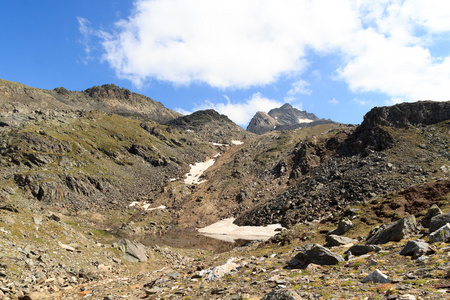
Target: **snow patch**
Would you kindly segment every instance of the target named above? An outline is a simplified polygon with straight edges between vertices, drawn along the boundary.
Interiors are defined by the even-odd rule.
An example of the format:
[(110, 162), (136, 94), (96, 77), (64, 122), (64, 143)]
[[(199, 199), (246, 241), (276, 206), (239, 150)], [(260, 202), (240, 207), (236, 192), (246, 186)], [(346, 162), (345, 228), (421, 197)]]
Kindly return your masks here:
[(135, 201), (134, 201), (128, 205), (130, 206), (128, 207), (135, 207), (142, 210), (146, 211), (150, 211), (160, 209), (164, 209), (167, 207), (163, 205), (154, 208), (150, 208), (151, 204), (151, 203)]
[(249, 240), (267, 240), (271, 237), (275, 235), (283, 227), (279, 224), (275, 224), (264, 226), (240, 226), (233, 224), (235, 218), (227, 218), (203, 228), (198, 229), (199, 233), (209, 237), (229, 242), (233, 242), (238, 239)]
[(298, 121), (298, 123), (310, 123), (314, 121), (315, 120), (307, 119), (303, 119), (299, 118)]
[[(200, 178), (203, 173), (216, 162), (214, 158), (212, 158), (205, 162), (201, 163), (195, 163), (193, 166), (191, 163), (190, 167), (191, 167), (190, 171), (186, 176), (185, 181), (184, 179), (185, 184), (189, 185), (200, 184), (204, 182), (206, 182), (206, 180), (204, 180), (200, 181)], [(218, 156), (216, 154), (215, 158)]]
[(217, 146), (222, 146), (229, 147), (229, 144), (224, 144), (211, 142), (212, 145)]
[(233, 140), (230, 142), (234, 145), (240, 145), (244, 144), (244, 142), (237, 140)]

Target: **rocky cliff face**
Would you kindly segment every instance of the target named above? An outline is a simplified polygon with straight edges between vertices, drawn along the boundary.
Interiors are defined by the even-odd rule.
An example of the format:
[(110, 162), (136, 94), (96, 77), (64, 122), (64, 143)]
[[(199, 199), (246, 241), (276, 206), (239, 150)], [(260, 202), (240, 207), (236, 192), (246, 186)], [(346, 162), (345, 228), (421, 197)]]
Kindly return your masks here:
[(250, 122), (247, 128), (248, 131), (259, 134), (274, 130), (292, 130), (298, 128), (315, 126), (320, 124), (335, 123), (330, 120), (320, 119), (316, 116), (314, 114), (299, 110), (293, 107), (289, 104), (285, 104), (281, 107), (270, 110), (267, 114), (263, 112), (257, 112)]

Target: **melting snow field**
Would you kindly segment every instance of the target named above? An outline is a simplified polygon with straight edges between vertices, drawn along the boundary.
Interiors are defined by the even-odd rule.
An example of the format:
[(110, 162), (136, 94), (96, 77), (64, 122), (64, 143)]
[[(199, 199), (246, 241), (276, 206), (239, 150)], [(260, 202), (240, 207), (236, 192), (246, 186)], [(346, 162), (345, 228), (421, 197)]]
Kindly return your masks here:
[[(200, 184), (206, 181), (207, 180), (204, 180), (200, 181), (200, 178), (203, 173), (210, 167), (214, 164), (215, 160), (215, 159), (212, 158), (205, 162), (201, 163), (197, 163), (193, 165), (191, 165), (190, 164), (191, 168), (190, 172), (186, 175), (186, 179), (184, 181), (186, 185)], [(218, 155), (214, 156), (217, 157)]]
[[(200, 184), (206, 181), (207, 180), (200, 180), (200, 178), (205, 171), (215, 163), (215, 158), (219, 157), (222, 153), (218, 153), (210, 159), (205, 162), (200, 162), (193, 164), (195, 165), (190, 165), (191, 168), (189, 173), (184, 176), (186, 176), (185, 181), (184, 179), (185, 184), (189, 185)], [(232, 145), (241, 145), (244, 143), (238, 140), (232, 140)], [(213, 145), (218, 146), (224, 146), (228, 147), (229, 145), (228, 144), (224, 144), (212, 143)]]
[(235, 218), (228, 218), (210, 225), (204, 228), (198, 229), (199, 233), (209, 237), (229, 242), (233, 242), (238, 239), (249, 240), (267, 240), (274, 235), (283, 227), (279, 224), (275, 224), (264, 226), (240, 226), (233, 224)]

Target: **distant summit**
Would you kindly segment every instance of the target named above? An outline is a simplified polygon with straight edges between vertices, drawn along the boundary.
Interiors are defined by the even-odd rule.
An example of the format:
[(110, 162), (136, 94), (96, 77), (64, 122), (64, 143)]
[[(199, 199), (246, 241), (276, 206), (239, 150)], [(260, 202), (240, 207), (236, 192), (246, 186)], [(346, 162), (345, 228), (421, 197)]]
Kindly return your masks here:
[(259, 134), (274, 130), (290, 130), (302, 127), (308, 127), (328, 123), (335, 123), (330, 120), (320, 119), (314, 114), (294, 108), (289, 104), (287, 103), (279, 108), (272, 109), (267, 113), (261, 112), (257, 112), (250, 122), (247, 128), (248, 131)]

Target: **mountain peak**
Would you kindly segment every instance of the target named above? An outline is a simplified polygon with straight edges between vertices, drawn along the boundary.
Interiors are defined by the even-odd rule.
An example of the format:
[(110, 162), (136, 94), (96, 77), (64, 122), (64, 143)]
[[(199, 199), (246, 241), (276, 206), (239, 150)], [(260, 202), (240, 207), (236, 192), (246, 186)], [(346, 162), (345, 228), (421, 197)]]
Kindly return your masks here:
[(312, 126), (325, 123), (330, 123), (331, 121), (318, 118), (315, 114), (300, 110), (287, 103), (278, 108), (274, 108), (267, 113), (258, 112), (251, 120), (246, 130), (259, 134), (274, 130), (287, 130), (302, 127)]

